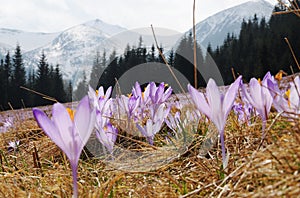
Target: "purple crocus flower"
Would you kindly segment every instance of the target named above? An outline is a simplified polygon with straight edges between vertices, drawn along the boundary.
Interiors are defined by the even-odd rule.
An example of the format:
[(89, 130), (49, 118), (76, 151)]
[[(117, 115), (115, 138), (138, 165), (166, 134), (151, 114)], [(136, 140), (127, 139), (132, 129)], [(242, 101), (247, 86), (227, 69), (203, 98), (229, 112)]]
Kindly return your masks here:
[(241, 82), (241, 76), (239, 76), (232, 85), (231, 84), (224, 96), (220, 94), (220, 92), (214, 80), (213, 79), (209, 79), (206, 90), (206, 96), (202, 93), (201, 93), (190, 85), (188, 85), (188, 89), (192, 100), (198, 109), (210, 119), (214, 123), (218, 130), (220, 135), (222, 150), (223, 168), (225, 169), (227, 165), (227, 161), (225, 153), (224, 134), (224, 130), (226, 122), (228, 115), (231, 110), (236, 97), (239, 86)]
[(92, 132), (95, 124), (95, 110), (90, 107), (90, 102), (87, 96), (80, 101), (75, 114), (72, 110), (65, 108), (62, 104), (58, 103), (53, 105), (52, 114), (52, 119), (49, 119), (44, 112), (37, 108), (33, 108), (33, 114), (39, 125), (44, 131), (47, 135), (66, 155), (69, 160), (72, 169), (73, 181), (73, 189), (74, 197), (78, 197), (77, 175), (77, 171), (80, 155)]
[[(110, 122), (102, 124), (105, 125), (100, 127), (99, 128), (98, 123), (96, 126), (98, 126), (97, 129), (96, 136), (101, 143), (103, 145), (106, 147), (110, 154), (112, 154), (114, 145), (117, 137), (118, 132), (117, 128), (113, 126)], [(101, 123), (101, 121), (96, 122), (99, 123)], [(99, 118), (99, 117), (100, 116), (96, 117)]]
[(300, 114), (300, 79), (298, 75), (290, 84), (290, 89), (287, 90), (287, 91), (279, 89), (278, 84), (268, 80), (268, 87), (273, 98), (273, 104), (275, 108), (278, 112), (283, 113), (284, 116), (294, 118), (298, 118)]
[(13, 126), (13, 117), (10, 117), (6, 118), (4, 122), (1, 123), (0, 129), (0, 133), (4, 133), (10, 128)]
[(122, 97), (117, 98), (117, 102), (119, 107), (122, 114), (126, 114), (128, 122), (130, 122), (130, 119), (135, 119), (135, 115), (136, 116), (138, 111), (140, 111), (141, 99), (139, 96), (131, 95), (129, 97), (122, 95), (120, 96)]
[(92, 87), (89, 86), (89, 88), (88, 95), (92, 102), (94, 106), (94, 107), (101, 111), (103, 109), (107, 102), (110, 98), (112, 90), (112, 89), (111, 85), (107, 90), (108, 91), (104, 92), (104, 89), (101, 85), (98, 90), (94, 91)]
[(247, 91), (244, 85), (242, 83), (242, 90), (244, 95), (252, 106), (254, 107), (261, 117), (263, 122), (262, 127), (262, 139), (264, 139), (266, 122), (272, 105), (273, 99), (267, 86), (267, 80), (271, 81), (275, 80), (271, 77), (269, 71), (265, 76), (262, 82), (259, 82), (256, 78), (252, 78), (249, 83), (249, 94)]
[(153, 104), (160, 104), (164, 102), (169, 98), (172, 93), (172, 89), (170, 86), (165, 92), (164, 90), (166, 85), (163, 82), (159, 84), (159, 85), (157, 88), (154, 82), (150, 82), (150, 96)]
[(156, 109), (156, 112), (154, 109), (150, 109), (151, 113), (151, 116), (148, 120), (147, 118), (146, 125), (144, 126), (142, 126), (137, 123), (136, 126), (142, 134), (142, 135), (146, 137), (149, 143), (149, 144), (153, 145), (153, 141), (155, 134), (159, 132), (163, 123), (165, 119), (168, 116), (170, 109), (169, 107), (168, 109), (164, 103), (163, 104), (159, 104), (161, 105)]
[(234, 113), (238, 116), (238, 121), (244, 123), (250, 124), (250, 119), (253, 112), (253, 108), (251, 104), (245, 99), (244, 98), (242, 103), (237, 103), (235, 102), (233, 106)]
[(173, 116), (170, 112), (168, 115), (166, 119), (165, 118), (165, 122), (170, 129), (175, 133), (177, 134), (177, 132), (180, 133), (182, 132), (181, 123), (180, 115), (180, 111), (177, 111)]
[(158, 122), (154, 123), (151, 119), (148, 119), (145, 126), (143, 127), (138, 124), (136, 124), (137, 128), (139, 129), (142, 134), (142, 135), (146, 137), (150, 145), (153, 145), (154, 141), (154, 137), (157, 132), (159, 132), (160, 128), (161, 128), (162, 122)]
[(129, 119), (130, 118), (131, 118), (133, 114), (133, 112), (137, 109), (140, 104), (140, 97), (132, 96), (128, 98), (126, 107), (125, 107), (127, 111)]
[(144, 92), (142, 92), (140, 84), (137, 82), (136, 81), (135, 85), (132, 90), (132, 95), (136, 97), (136, 98), (140, 98), (140, 105), (142, 108), (148, 104), (151, 99), (149, 95), (150, 95), (150, 83), (146, 86)]

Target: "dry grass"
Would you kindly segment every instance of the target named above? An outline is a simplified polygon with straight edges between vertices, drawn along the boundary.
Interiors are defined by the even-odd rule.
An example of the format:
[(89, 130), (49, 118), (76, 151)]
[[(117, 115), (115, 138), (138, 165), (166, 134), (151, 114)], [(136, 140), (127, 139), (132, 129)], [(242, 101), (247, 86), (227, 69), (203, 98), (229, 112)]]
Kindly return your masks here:
[[(204, 157), (198, 156), (201, 145), (201, 140), (194, 142), (184, 154), (169, 163), (165, 163), (155, 170), (143, 172), (136, 172), (122, 171), (112, 168), (98, 159), (81, 159), (79, 165), (79, 197), (205, 197), (297, 197), (300, 193), (300, 129), (299, 120), (291, 121), (275, 115), (268, 122), (269, 131), (264, 146), (257, 150), (259, 144), (261, 140), (261, 121), (257, 118), (251, 126), (242, 125), (238, 124), (234, 115), (230, 115), (226, 130), (226, 145), (230, 154), (229, 166), (226, 170), (222, 172), (221, 165), (220, 144), (209, 150), (209, 154)], [(1, 135), (0, 143), (1, 147), (0, 188), (0, 197), (71, 197), (72, 191), (72, 183), (71, 170), (65, 157), (55, 144), (50, 141), (38, 127), (35, 121), (31, 117), (21, 121), (20, 119), (9, 132)], [(8, 141), (17, 139), (22, 141), (17, 151), (7, 152)], [(12, 115), (21, 113), (17, 111), (8, 113)]]

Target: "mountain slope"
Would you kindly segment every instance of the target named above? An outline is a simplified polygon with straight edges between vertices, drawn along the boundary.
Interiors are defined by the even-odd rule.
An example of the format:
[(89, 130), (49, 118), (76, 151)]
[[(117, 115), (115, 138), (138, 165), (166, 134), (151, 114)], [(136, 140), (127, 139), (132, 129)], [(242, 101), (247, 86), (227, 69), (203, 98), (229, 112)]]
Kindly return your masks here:
[(0, 41), (0, 59), (3, 59), (3, 61), (6, 55), (8, 51), (9, 53), (10, 51), (10, 54), (11, 56), (14, 48), (11, 46), (4, 43), (1, 43)]
[(27, 32), (19, 30), (8, 29), (4, 28), (0, 28), (0, 43), (3, 43), (7, 45), (13, 46), (15, 47), (17, 43), (20, 45), (23, 52), (32, 50), (45, 45), (52, 41), (59, 33), (43, 33)]
[[(202, 21), (196, 24), (196, 35), (197, 41), (201, 43), (203, 47), (207, 47), (208, 43), (212, 43), (211, 44), (214, 49), (217, 46), (222, 44), (228, 33), (234, 33), (235, 35), (239, 35), (239, 33), (243, 19), (247, 20), (253, 18), (254, 14), (257, 14), (257, 16), (260, 20), (263, 17), (265, 17), (267, 21), (270, 17), (273, 10), (273, 6), (269, 2), (262, 0), (253, 0), (222, 11), (214, 15), (209, 17)], [(187, 36), (191, 30), (190, 30), (185, 33)]]
[(72, 27), (62, 32), (55, 38), (51, 42), (44, 46), (28, 52), (24, 54), (24, 61), (26, 64), (28, 70), (36, 69), (39, 60), (43, 51), (46, 56), (48, 61), (51, 65), (59, 64), (61, 67), (61, 69), (64, 79), (69, 80), (76, 86), (83, 76), (83, 71), (85, 71), (86, 77), (89, 77), (96, 51), (104, 51), (104, 48), (108, 53), (116, 47), (113, 42), (108, 42), (107, 38), (122, 31), (127, 30), (119, 26), (107, 24), (97, 19), (96, 20)]
[(95, 20), (89, 21), (83, 24), (84, 25), (94, 28), (110, 36), (112, 36), (126, 30), (125, 28), (121, 27), (122, 26), (108, 24), (99, 19), (97, 19)]

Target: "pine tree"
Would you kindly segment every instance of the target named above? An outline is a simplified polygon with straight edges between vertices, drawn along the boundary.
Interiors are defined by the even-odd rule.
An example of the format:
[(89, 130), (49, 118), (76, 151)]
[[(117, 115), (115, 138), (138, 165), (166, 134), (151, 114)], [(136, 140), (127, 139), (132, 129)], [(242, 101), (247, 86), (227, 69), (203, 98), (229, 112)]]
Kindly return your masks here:
[(26, 75), (25, 68), (23, 62), (20, 46), (18, 45), (17, 44), (13, 58), (12, 71), (13, 69), (12, 75), (12, 79), (11, 84), (12, 82), (12, 87), (11, 92), (13, 96), (11, 101), (14, 108), (18, 108), (22, 107), (21, 99), (27, 101), (25, 91), (20, 88), (21, 86), (25, 86), (26, 84)]
[[(35, 87), (36, 86), (35, 90), (43, 94), (48, 95), (50, 91), (51, 86), (50, 85), (50, 79), (49, 77), (50, 73), (49, 66), (46, 59), (46, 56), (43, 51), (41, 55), (40, 60), (38, 66), (36, 81)], [(43, 105), (50, 104), (50, 101), (48, 101), (37, 95), (35, 98), (35, 104), (38, 105)]]
[(56, 93), (55, 86), (55, 73), (53, 65), (51, 64), (49, 68), (49, 72), (48, 79), (49, 87), (47, 93), (48, 96), (55, 98)]
[(169, 54), (168, 59), (168, 64), (173, 67), (174, 65), (174, 60), (175, 56), (174, 58), (174, 52), (173, 48), (172, 48)]
[[(206, 52), (207, 50), (207, 54), (212, 55), (212, 47), (210, 42), (209, 41), (207, 48)], [(206, 57), (207, 57), (207, 56), (206, 55)]]
[(116, 50), (113, 50), (109, 57), (109, 64), (114, 61), (115, 61), (117, 57), (116, 56)]
[(83, 72), (83, 78), (81, 82), (79, 82), (79, 83), (76, 90), (74, 94), (74, 97), (75, 101), (79, 101), (80, 100), (87, 94), (88, 90), (86, 79), (86, 75), (84, 71)]
[(155, 48), (154, 44), (152, 44), (151, 49), (150, 55), (150, 59), (149, 62), (154, 62), (155, 60)]
[(107, 65), (107, 61), (106, 52), (105, 49), (102, 55), (102, 59), (101, 64), (104, 69)]
[(54, 75), (54, 79), (53, 79), (55, 92), (54, 91), (54, 96), (58, 101), (62, 102), (66, 102), (67, 98), (66, 93), (64, 89), (64, 87), (62, 75), (60, 71), (59, 65), (57, 64), (55, 68)]
[[(159, 53), (158, 58), (157, 60), (161, 63), (165, 64), (165, 63), (162, 56), (161, 56)], [(162, 55), (164, 53), (164, 49), (162, 45), (162, 43), (159, 48), (159, 50), (161, 53)]]
[[(32, 90), (36, 89), (35, 88), (35, 70), (33, 69), (29, 71), (28, 76), (27, 83), (26, 87)], [(27, 94), (26, 99), (27, 97), (26, 105), (30, 107), (36, 106), (35, 105), (35, 101), (34, 103), (35, 97), (36, 96), (32, 93), (27, 92)]]
[(72, 102), (73, 100), (73, 86), (71, 81), (69, 81), (67, 86), (66, 93), (67, 99), (66, 97), (66, 102)]
[[(175, 54), (174, 63), (174, 67), (178, 70), (189, 80), (190, 84), (194, 85), (195, 80), (194, 79), (194, 59), (193, 54), (194, 56), (194, 52), (193, 45), (194, 47), (193, 40), (191, 32), (188, 36), (183, 38), (180, 42)], [(198, 87), (203, 86), (205, 86), (205, 82), (202, 77), (200, 73), (198, 71), (199, 71), (203, 70), (204, 64), (204, 60), (203, 56), (202, 51), (199, 45), (196, 46), (197, 52), (197, 67), (198, 69), (197, 73), (198, 83)]]
[(8, 102), (10, 102), (12, 96), (11, 89), (11, 85), (12, 69), (11, 60), (9, 52), (8, 51), (5, 57), (3, 71), (3, 86), (4, 90), (3, 97), (3, 103), (4, 109), (8, 109), (9, 107)]
[[(239, 37), (238, 39), (233, 36), (227, 37), (222, 45), (212, 52), (214, 59), (219, 67), (226, 84), (231, 83), (233, 79), (229, 72), (231, 67), (234, 67), (236, 72), (243, 75), (244, 79), (248, 80), (253, 77), (262, 78), (268, 70), (273, 74), (278, 72), (279, 70), (283, 70), (289, 74), (291, 65), (296, 70), (297, 66), (284, 39), (288, 38), (290, 42), (293, 46), (300, 46), (300, 41), (299, 37), (300, 33), (300, 21), (298, 17), (292, 13), (283, 15), (272, 15), (267, 23), (263, 17), (260, 22), (256, 15), (247, 22), (243, 20)], [(281, 5), (277, 5), (274, 9), (276, 11), (284, 11), (287, 9)], [(294, 47), (294, 52), (296, 55), (300, 54), (300, 48)]]
[(94, 58), (92, 70), (90, 75), (90, 79), (89, 84), (93, 89), (96, 89), (98, 83), (101, 75), (102, 75), (104, 69), (103, 68), (101, 62), (101, 57), (99, 51), (97, 51), (95, 58)]
[(3, 109), (4, 98), (3, 97), (4, 91), (3, 82), (3, 78), (4, 74), (3, 76), (4, 66), (4, 62), (2, 58), (0, 61), (0, 110)]

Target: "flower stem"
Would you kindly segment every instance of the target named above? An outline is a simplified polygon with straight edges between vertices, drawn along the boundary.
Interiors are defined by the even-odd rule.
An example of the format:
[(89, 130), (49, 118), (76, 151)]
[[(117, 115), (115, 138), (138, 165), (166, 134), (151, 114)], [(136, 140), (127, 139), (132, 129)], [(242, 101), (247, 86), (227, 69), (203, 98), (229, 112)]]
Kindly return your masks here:
[(77, 198), (78, 196), (78, 192), (77, 177), (78, 177), (77, 173), (78, 165), (71, 165), (72, 172), (73, 182), (73, 194), (72, 198)]
[(220, 136), (222, 151), (222, 155), (223, 169), (227, 168), (226, 167), (225, 161), (226, 159), (225, 147), (224, 138), (224, 130), (220, 132)]

